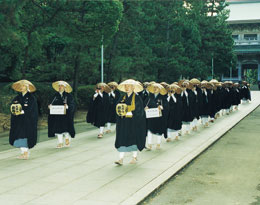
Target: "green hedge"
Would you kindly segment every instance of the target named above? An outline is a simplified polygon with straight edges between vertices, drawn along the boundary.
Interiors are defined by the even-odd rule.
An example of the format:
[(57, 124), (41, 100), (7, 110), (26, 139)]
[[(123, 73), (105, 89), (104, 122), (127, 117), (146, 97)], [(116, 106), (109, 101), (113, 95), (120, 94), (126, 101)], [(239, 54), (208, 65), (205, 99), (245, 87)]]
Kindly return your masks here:
[(87, 85), (83, 86), (79, 86), (78, 89), (78, 100), (77, 98), (78, 105), (78, 109), (82, 109), (87, 110), (92, 99), (95, 89), (95, 85)]

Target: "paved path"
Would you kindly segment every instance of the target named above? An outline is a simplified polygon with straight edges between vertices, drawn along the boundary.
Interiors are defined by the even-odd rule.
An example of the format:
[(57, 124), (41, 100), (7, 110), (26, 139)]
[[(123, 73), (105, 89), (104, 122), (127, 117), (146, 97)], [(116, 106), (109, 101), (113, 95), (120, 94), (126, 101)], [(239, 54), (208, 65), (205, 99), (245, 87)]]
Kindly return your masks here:
[(114, 147), (115, 133), (105, 135), (103, 139), (99, 140), (96, 138), (98, 131), (94, 130), (78, 134), (72, 144), (71, 148), (55, 149), (56, 140), (51, 140), (39, 143), (35, 148), (31, 150), (31, 158), (25, 161), (16, 159), (18, 152), (18, 148), (0, 152), (0, 204), (13, 204), (17, 205), (21, 204), (36, 205), (68, 204), (83, 205), (89, 204), (93, 205), (100, 204), (110, 205), (115, 204), (136, 204), (143, 199), (204, 150), (258, 106), (260, 102), (260, 92), (253, 92), (252, 96), (253, 98), (252, 103), (240, 106), (240, 110), (228, 116), (225, 116), (218, 120), (208, 128), (200, 128), (198, 132), (183, 136), (181, 140), (162, 144), (162, 149), (149, 152), (145, 151), (139, 154), (139, 159), (138, 164), (134, 165), (128, 164), (131, 158), (131, 154), (127, 155), (124, 161), (124, 166), (120, 167), (115, 166), (113, 162), (118, 158), (118, 154)]

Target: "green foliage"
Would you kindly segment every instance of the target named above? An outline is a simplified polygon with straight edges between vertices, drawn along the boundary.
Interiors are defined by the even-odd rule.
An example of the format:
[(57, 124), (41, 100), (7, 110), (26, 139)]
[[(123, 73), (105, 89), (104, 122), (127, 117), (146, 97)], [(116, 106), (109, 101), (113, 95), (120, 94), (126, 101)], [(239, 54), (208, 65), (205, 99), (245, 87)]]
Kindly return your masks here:
[(56, 91), (52, 88), (51, 83), (44, 83), (34, 82), (35, 88), (36, 86), (36, 91), (33, 93), (37, 100), (39, 113), (42, 114), (47, 114), (49, 113), (48, 106), (51, 102), (51, 98), (52, 98)]
[[(104, 44), (104, 63), (105, 81), (120, 81), (127, 78), (133, 78), (140, 81), (165, 81), (171, 83), (178, 80), (182, 77), (189, 78), (195, 77), (205, 79), (211, 75), (211, 59), (214, 58), (214, 77), (218, 78), (231, 67), (235, 67), (236, 61), (233, 51), (233, 41), (226, 20), (229, 12), (225, 10), (225, 0), (186, 0), (184, 6), (184, 1), (173, 0), (161, 1), (136, 1), (122, 0), (100, 1), (87, 1), (83, 0), (73, 1), (47, 0), (12, 0), (8, 1), (0, 0), (0, 77), (1, 81), (13, 81), (25, 78), (34, 82), (52, 82), (60, 79), (72, 82), (74, 94), (79, 104), (79, 108), (87, 108), (87, 104), (82, 93), (89, 89), (81, 87), (78, 91), (78, 84), (88, 85), (95, 84), (100, 81), (100, 45)], [(51, 88), (46, 88), (39, 83), (39, 91), (44, 93), (35, 94), (41, 99), (41, 94), (46, 97)], [(46, 112), (46, 103), (43, 102), (42, 112)]]
[(87, 85), (85, 86), (79, 86), (78, 91), (78, 109), (84, 109), (84, 110), (88, 109), (88, 107), (92, 99), (95, 89), (95, 85)]

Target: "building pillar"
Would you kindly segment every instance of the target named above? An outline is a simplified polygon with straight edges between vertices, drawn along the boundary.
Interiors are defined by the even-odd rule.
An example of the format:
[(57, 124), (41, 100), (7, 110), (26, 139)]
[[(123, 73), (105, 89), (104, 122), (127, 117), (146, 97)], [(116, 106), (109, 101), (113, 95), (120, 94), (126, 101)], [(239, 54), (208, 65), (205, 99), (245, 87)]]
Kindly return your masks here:
[(259, 61), (257, 65), (258, 65), (257, 79), (257, 81), (260, 81), (260, 64)]
[(242, 65), (240, 61), (238, 61), (238, 66), (237, 64), (238, 70), (238, 80), (241, 81), (242, 79), (242, 74), (241, 69), (242, 71)]

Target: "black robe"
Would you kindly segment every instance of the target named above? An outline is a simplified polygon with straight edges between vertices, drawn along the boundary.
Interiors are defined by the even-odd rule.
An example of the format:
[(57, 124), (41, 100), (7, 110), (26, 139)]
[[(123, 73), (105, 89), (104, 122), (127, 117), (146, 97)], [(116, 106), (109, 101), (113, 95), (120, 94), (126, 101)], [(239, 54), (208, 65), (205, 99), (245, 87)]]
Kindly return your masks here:
[(188, 95), (187, 97), (183, 91), (181, 95), (182, 103), (182, 109), (183, 107), (182, 114), (182, 121), (185, 122), (191, 122), (193, 121), (193, 117), (191, 112), (189, 98), (189, 94), (187, 90), (186, 91)]
[(234, 88), (234, 94), (233, 105), (236, 105), (237, 106), (241, 103), (240, 92), (238, 88)]
[(240, 90), (241, 90), (241, 99), (248, 100), (252, 101), (251, 100), (251, 95), (249, 87), (245, 85), (243, 85)]
[(169, 113), (167, 123), (167, 128), (175, 130), (181, 130), (182, 126), (182, 103), (180, 95), (174, 94), (175, 98), (176, 98), (176, 102), (174, 101), (172, 97), (170, 97), (169, 102)]
[(232, 104), (232, 96), (230, 90), (230, 88), (225, 88), (223, 91), (223, 109), (230, 109), (230, 108)]
[(138, 93), (138, 96), (139, 94), (142, 99), (144, 103), (145, 101), (148, 97), (149, 96), (149, 92), (145, 90), (142, 91)]
[(109, 96), (109, 101), (108, 116), (108, 122), (111, 123), (116, 123), (116, 107), (117, 103), (119, 100), (120, 96), (120, 92), (117, 90), (114, 91), (115, 96), (114, 97), (111, 93)]
[(209, 116), (210, 114), (210, 108), (209, 101), (208, 97), (209, 97), (207, 90), (206, 89), (207, 95), (203, 90), (202, 93), (202, 104), (200, 112), (201, 117), (202, 116)]
[[(124, 147), (128, 147), (133, 145), (137, 145), (138, 151), (142, 151), (145, 146), (146, 138), (146, 119), (143, 104), (143, 102), (140, 96), (133, 93), (132, 95), (128, 97), (127, 94), (124, 103), (128, 104), (126, 105), (131, 105), (133, 95), (135, 95), (135, 110), (131, 112), (133, 114), (132, 118), (128, 118), (122, 117), (117, 116), (116, 131), (115, 149), (116, 148)], [(119, 103), (121, 102), (124, 96), (122, 96), (119, 101)]]
[(66, 114), (64, 115), (48, 115), (48, 137), (55, 137), (55, 134), (60, 134), (66, 132), (68, 132), (73, 139), (75, 136), (74, 121), (75, 103), (72, 95), (64, 91), (62, 95), (58, 92), (55, 93), (50, 102), (50, 104), (55, 105), (62, 105), (66, 104), (68, 105), (68, 109), (66, 109)]
[(98, 95), (95, 99), (91, 101), (87, 115), (87, 123), (90, 123), (99, 128), (100, 127), (104, 127), (105, 125), (108, 121), (109, 103), (109, 97), (107, 93), (105, 92), (103, 92), (103, 97), (101, 97), (98, 93)]
[(37, 141), (37, 134), (38, 112), (37, 100), (31, 93), (27, 92), (23, 97), (21, 93), (13, 99), (12, 103), (18, 102), (18, 103), (22, 105), (22, 110), (24, 110), (24, 114), (20, 115), (11, 115), (11, 127), (9, 137), (9, 142), (12, 146), (13, 145), (15, 140), (19, 139), (23, 139), (27, 138), (28, 146), (28, 148), (32, 148), (36, 145)]
[(196, 93), (195, 95), (195, 92), (189, 89), (186, 91), (188, 92), (189, 106), (191, 117), (192, 120), (196, 118), (198, 119), (199, 117), (199, 110), (198, 97)]
[(198, 105), (198, 115), (200, 115), (195, 117), (197, 118), (198, 120), (201, 115), (201, 111), (203, 108), (203, 103), (202, 102), (203, 98), (202, 100), (203, 96), (202, 98), (202, 92), (201, 88), (196, 86), (197, 95)]
[(169, 105), (167, 100), (166, 97), (160, 94), (156, 95), (158, 96), (156, 98), (155, 95), (151, 93), (150, 93), (149, 97), (145, 100), (144, 105), (144, 107), (152, 108), (156, 108), (160, 105), (162, 105), (163, 109), (162, 110), (162, 115), (161, 117), (153, 118), (147, 118), (147, 130), (149, 130), (154, 134), (160, 134), (158, 135), (164, 134), (164, 137), (167, 138), (167, 122), (169, 111)]
[(217, 101), (216, 96), (217, 98), (215, 91), (211, 89), (207, 89), (209, 104), (209, 114), (211, 118), (214, 118), (217, 111), (216, 105)]

